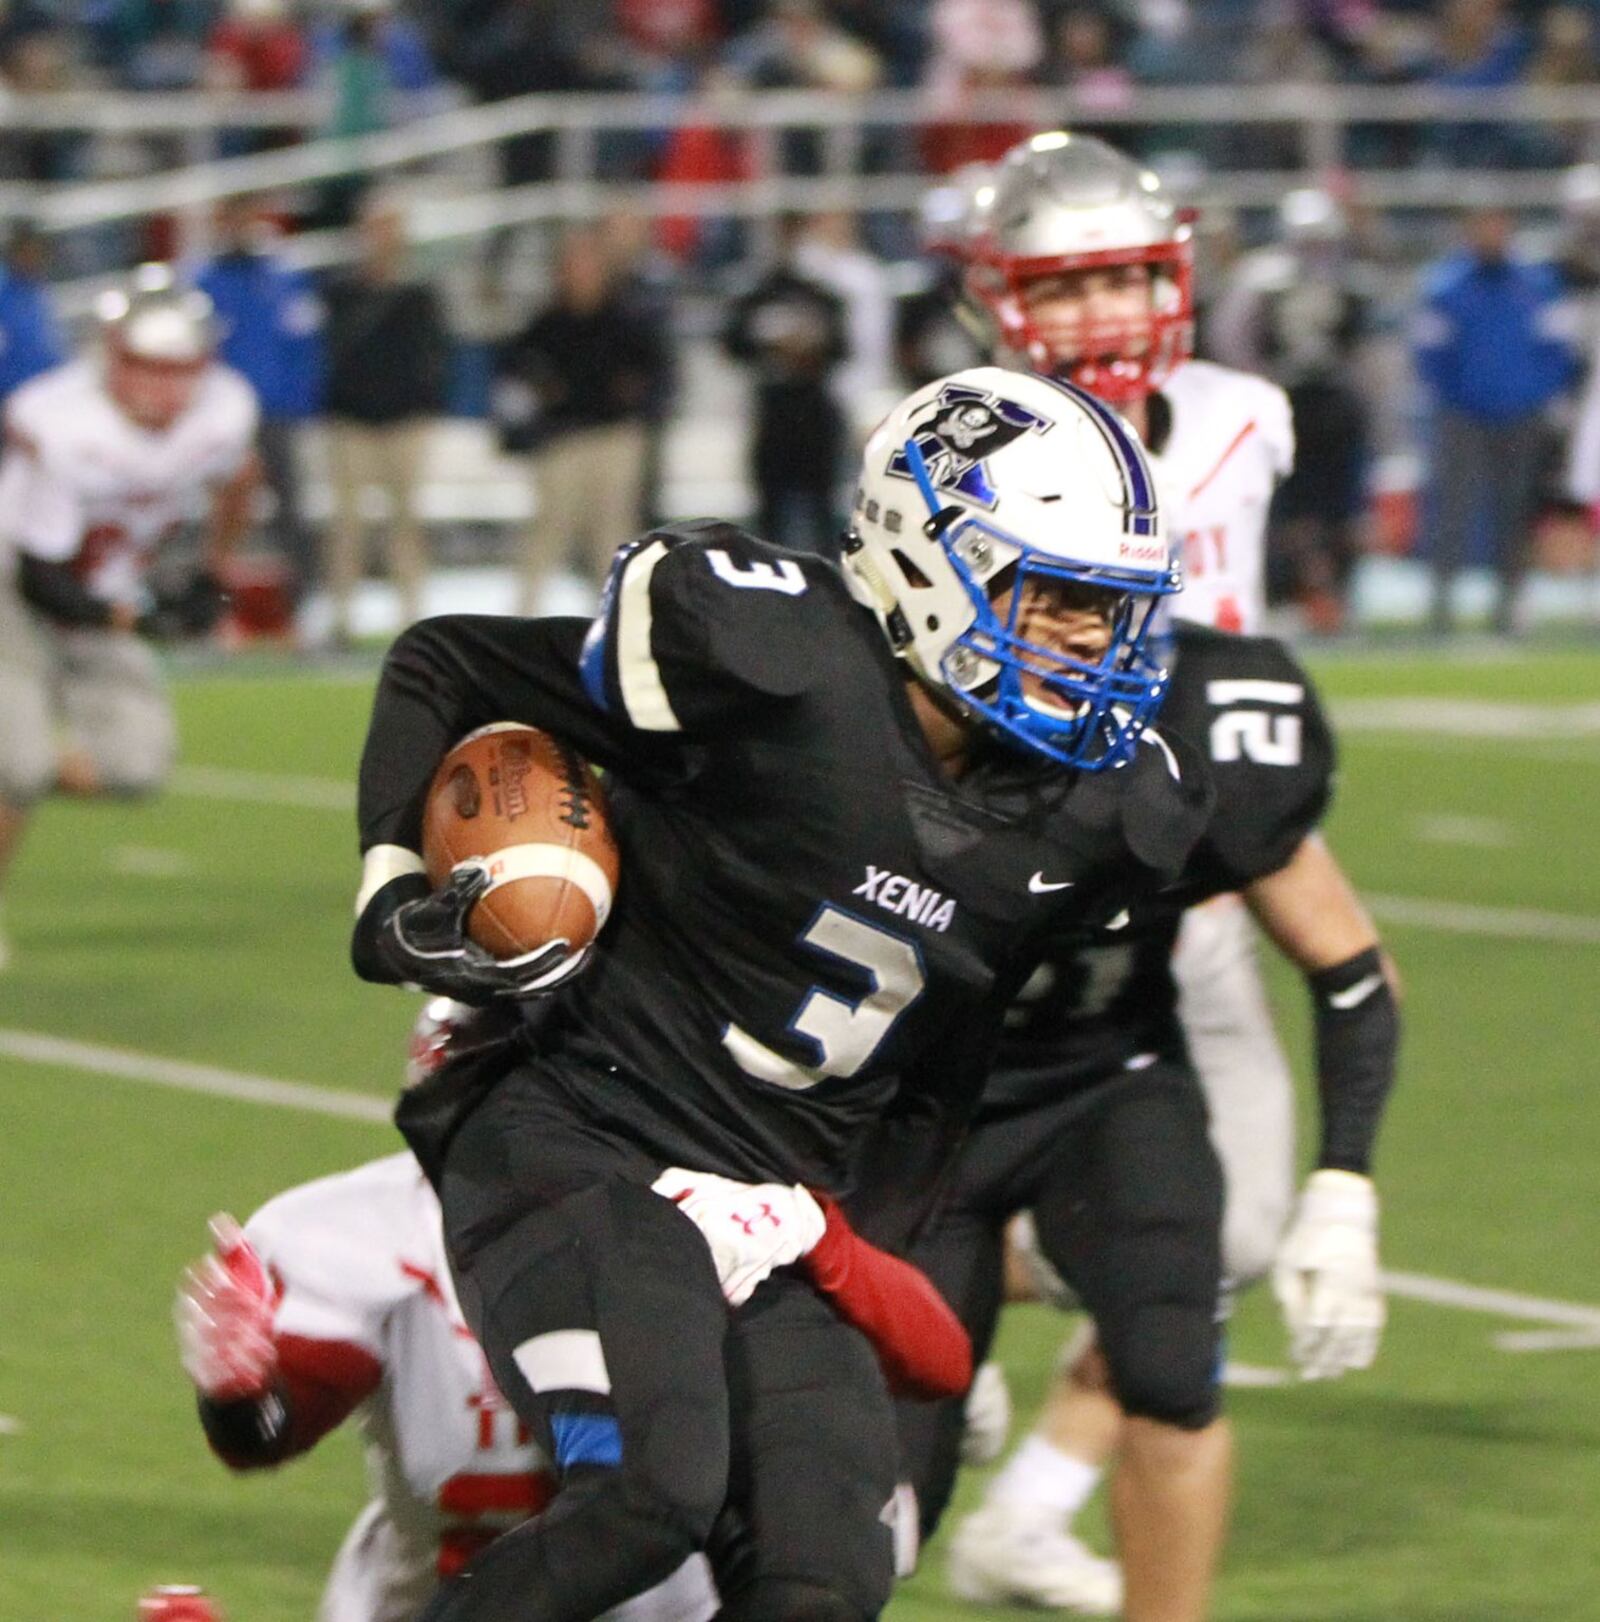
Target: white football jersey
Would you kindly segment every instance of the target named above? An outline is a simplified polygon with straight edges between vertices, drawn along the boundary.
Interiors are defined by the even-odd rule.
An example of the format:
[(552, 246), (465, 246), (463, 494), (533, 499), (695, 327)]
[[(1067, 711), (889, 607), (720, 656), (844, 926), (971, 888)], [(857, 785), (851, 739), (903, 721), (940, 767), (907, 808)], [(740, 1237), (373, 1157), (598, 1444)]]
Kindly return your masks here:
[[(341, 1350), (353, 1347), (382, 1366), (382, 1383), (356, 1412), (365, 1437), (373, 1497), (344, 1540), (324, 1595), (317, 1622), (413, 1622), (443, 1576), (452, 1575), (495, 1536), (543, 1507), (554, 1493), (554, 1476), (491, 1379), (484, 1354), (463, 1320), (446, 1260), (438, 1201), (412, 1155), (402, 1153), (293, 1189), (267, 1203), (244, 1227), (278, 1289), (275, 1332), (323, 1343), (328, 1368), (337, 1371)], [(697, 1555), (668, 1582), (606, 1615), (629, 1622), (705, 1622), (718, 1608), (705, 1562)]]
[(1172, 547), (1182, 560), (1185, 586), (1173, 602), (1174, 616), (1234, 633), (1257, 634), (1265, 615), (1265, 541), (1268, 512), (1275, 485), (1293, 468), (1294, 441), (1287, 395), (1275, 383), (1205, 361), (1189, 361), (1179, 368), (1161, 390), (1172, 411), (1171, 429), (1160, 455), (1152, 456)]
[(218, 363), (207, 368), (187, 409), (165, 431), (144, 430), (121, 412), (106, 390), (99, 361), (83, 357), (30, 380), (12, 395), (6, 406), (6, 447), (0, 469), (0, 540), (43, 561), (68, 564), (88, 591), (106, 600), (136, 601), (143, 577), (161, 541), (182, 524), (203, 515), (206, 490), (238, 472), (250, 454), (259, 414), (254, 392), (241, 375)]

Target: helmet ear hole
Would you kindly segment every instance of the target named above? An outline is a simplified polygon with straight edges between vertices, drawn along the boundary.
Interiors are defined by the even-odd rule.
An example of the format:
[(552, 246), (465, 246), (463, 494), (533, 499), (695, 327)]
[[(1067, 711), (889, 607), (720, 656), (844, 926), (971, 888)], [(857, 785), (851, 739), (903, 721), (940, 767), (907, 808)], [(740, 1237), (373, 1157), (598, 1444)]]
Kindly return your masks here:
[(891, 553), (908, 585), (917, 589), (931, 589), (932, 582), (921, 568), (900, 548), (893, 548)]

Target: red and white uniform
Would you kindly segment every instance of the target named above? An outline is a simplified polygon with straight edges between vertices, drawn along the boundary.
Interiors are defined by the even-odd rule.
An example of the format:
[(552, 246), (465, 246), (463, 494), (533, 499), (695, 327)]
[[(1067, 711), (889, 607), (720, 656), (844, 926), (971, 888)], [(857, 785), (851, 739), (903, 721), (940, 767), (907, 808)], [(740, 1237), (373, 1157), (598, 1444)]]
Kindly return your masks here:
[(218, 363), (207, 367), (186, 410), (167, 428), (156, 432), (138, 426), (117, 407), (106, 390), (99, 360), (84, 358), (47, 372), (19, 388), (7, 402), (5, 455), (0, 467), (0, 539), (46, 562), (68, 564), (91, 594), (106, 600), (137, 601), (143, 577), (160, 543), (178, 525), (202, 515), (206, 491), (238, 473), (251, 454), (259, 414), (255, 394), (242, 376)]
[[(438, 1202), (412, 1155), (404, 1152), (291, 1190), (267, 1203), (244, 1227), (278, 1291), (273, 1331), (281, 1346), (292, 1339), (294, 1365), (363, 1399), (356, 1413), (365, 1437), (373, 1496), (341, 1546), (318, 1613), (318, 1622), (412, 1622), (444, 1576), (451, 1576), (494, 1537), (546, 1505), (555, 1490), (554, 1476), (492, 1381), (483, 1353), (463, 1320), (446, 1262)], [(665, 1584), (606, 1615), (629, 1622), (705, 1622), (718, 1608), (706, 1566), (697, 1556)]]
[(1183, 591), (1173, 600), (1173, 615), (1230, 632), (1252, 634), (1261, 632), (1265, 610), (1264, 574), (1267, 517), (1273, 491), (1293, 466), (1294, 442), (1288, 398), (1275, 383), (1205, 361), (1192, 360), (1181, 365), (1160, 390), (1172, 412), (1171, 429), (1160, 455), (1152, 457), (1168, 526), (1185, 571)]
[[(1235, 1287), (1261, 1277), (1270, 1265), (1294, 1198), (1294, 1121), (1292, 1076), (1274, 1029), (1257, 961), (1255, 929), (1238, 897), (1221, 897), (1186, 913), (1174, 957), (1183, 1029), (1208, 1101), (1212, 1135), (1225, 1171), (1224, 1266)], [(1185, 585), (1173, 602), (1174, 616), (1234, 633), (1259, 634), (1264, 617), (1266, 525), (1274, 488), (1293, 466), (1294, 443), (1288, 398), (1276, 383), (1206, 361), (1190, 360), (1177, 369), (1161, 389), (1172, 412), (1171, 428), (1161, 454), (1152, 458), (1175, 547), (1181, 550)]]

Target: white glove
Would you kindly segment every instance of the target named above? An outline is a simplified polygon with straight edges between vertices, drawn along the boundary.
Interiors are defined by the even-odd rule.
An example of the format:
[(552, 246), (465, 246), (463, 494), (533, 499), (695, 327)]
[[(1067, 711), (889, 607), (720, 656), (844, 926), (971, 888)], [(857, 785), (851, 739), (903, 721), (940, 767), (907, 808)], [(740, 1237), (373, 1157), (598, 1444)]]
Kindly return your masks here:
[(1331, 1168), (1314, 1172), (1307, 1181), (1273, 1267), (1273, 1284), (1289, 1333), (1291, 1355), (1305, 1380), (1332, 1378), (1373, 1365), (1386, 1316), (1377, 1252), (1378, 1198), (1369, 1177)]
[(671, 1167), (653, 1182), (653, 1190), (675, 1203), (700, 1230), (709, 1245), (725, 1299), (735, 1307), (745, 1302), (774, 1269), (796, 1262), (816, 1245), (825, 1231), (825, 1218), (815, 1199), (801, 1185), (749, 1184), (712, 1174)]
[(209, 1222), (215, 1250), (184, 1273), (173, 1312), (183, 1367), (201, 1394), (222, 1402), (258, 1397), (268, 1390), (277, 1366), (277, 1350), (273, 1335), (274, 1291), (264, 1265), (233, 1217), (220, 1213)]
[(1004, 1451), (1012, 1416), (1012, 1404), (1004, 1370), (998, 1363), (991, 1360), (981, 1365), (975, 1375), (964, 1405), (960, 1456), (962, 1464), (976, 1466), (994, 1463)]

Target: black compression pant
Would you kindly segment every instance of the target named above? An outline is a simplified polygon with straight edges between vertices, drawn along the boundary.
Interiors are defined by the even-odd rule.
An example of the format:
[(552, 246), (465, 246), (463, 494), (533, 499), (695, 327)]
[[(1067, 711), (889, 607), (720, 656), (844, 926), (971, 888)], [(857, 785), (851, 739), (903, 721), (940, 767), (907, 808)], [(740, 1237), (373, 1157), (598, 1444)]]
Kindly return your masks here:
[(447, 1235), (461, 1302), (503, 1393), (555, 1464), (561, 1487), (549, 1511), (493, 1543), (423, 1614), (428, 1622), (584, 1622), (669, 1576), (693, 1551), (707, 1546), (725, 1501), (744, 1532), (718, 1573), (730, 1604), (763, 1595), (771, 1621), (873, 1618), (887, 1601), (892, 1576), (891, 1534), (879, 1516), (894, 1487), (895, 1441), (891, 1408), (871, 1350), (798, 1276), (776, 1275), (737, 1314), (728, 1314), (704, 1239), (682, 1212), (647, 1186), (661, 1167), (582, 1123), (526, 1070), (502, 1082), (465, 1123), (449, 1149), (442, 1186)]
[[(963, 1151), (946, 1207), (913, 1255), (964, 1321), (980, 1361), (992, 1340), (1002, 1300), (1005, 1226), (1018, 1211), (1032, 1210), (1041, 1250), (1094, 1319), (1115, 1393), (1127, 1413), (1197, 1430), (1217, 1417), (1219, 1396), (1222, 1180), (1197, 1082), (1187, 1065), (1167, 1060), (1121, 1074), (1044, 1109), (978, 1123)], [(924, 1538), (931, 1536), (948, 1502), (959, 1462), (964, 1405), (957, 1399), (937, 1404), (900, 1404), (899, 1422), (905, 1466), (917, 1491)]]

